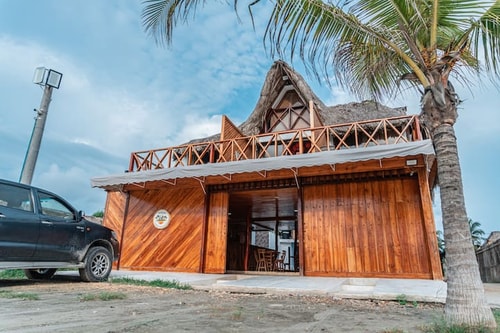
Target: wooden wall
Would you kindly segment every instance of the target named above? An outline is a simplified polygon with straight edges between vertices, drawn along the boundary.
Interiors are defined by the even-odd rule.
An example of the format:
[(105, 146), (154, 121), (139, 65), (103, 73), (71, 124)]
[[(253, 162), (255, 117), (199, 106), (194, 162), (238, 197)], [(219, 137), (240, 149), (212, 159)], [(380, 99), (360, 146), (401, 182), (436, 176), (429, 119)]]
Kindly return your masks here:
[(210, 194), (210, 199), (206, 237), (206, 247), (204, 259), (204, 273), (225, 273), (226, 267), (226, 255), (227, 233), (229, 194), (226, 192), (219, 192)]
[(106, 199), (105, 212), (103, 221), (103, 225), (114, 230), (120, 240), (122, 234), (122, 225), (124, 217), (124, 209), (125, 209), (127, 194), (120, 192), (109, 192), (108, 190)]
[[(108, 190), (105, 207), (104, 213), (103, 225), (114, 230), (117, 235), (118, 239), (121, 240), (122, 234), (122, 227), (124, 216), (127, 195), (121, 192), (109, 192)], [(114, 263), (114, 268), (116, 269), (120, 267), (121, 253), (118, 262)]]
[(427, 239), (426, 235), (418, 184), (418, 178), (407, 178), (308, 186), (303, 188), (303, 205), (304, 210), (303, 225), (303, 266), (305, 275), (330, 276), (382, 277), (433, 278), (437, 274), (432, 269), (428, 241), (436, 242), (436, 239)]
[[(335, 184), (303, 185), (302, 192), (299, 225), (300, 266), (303, 275), (316, 276), (387, 277), (437, 279), (442, 278), (432, 213), (429, 189), (418, 182), (425, 183), (425, 175), (414, 176), (358, 181), (351, 180)], [(161, 189), (139, 189), (127, 193), (109, 192), (107, 197), (104, 224), (117, 232), (122, 247), (119, 267), (124, 269), (216, 273), (225, 273), (227, 264), (229, 192), (213, 192), (206, 196), (201, 187), (167, 186)], [(161, 231), (153, 226), (153, 215), (160, 209), (167, 209), (171, 215), (170, 225)]]
[(477, 252), (477, 257), (481, 276), (483, 283), (500, 283), (500, 240), (499, 240), (481, 249)]
[[(201, 187), (193, 188), (168, 187), (167, 189), (131, 191), (125, 225), (122, 225), (124, 210), (126, 203), (126, 195), (119, 192), (109, 192), (107, 200), (104, 224), (117, 232), (122, 246), (119, 267), (124, 269), (199, 272), (200, 268), (200, 254), (202, 246), (202, 236), (205, 208), (205, 196)], [(156, 212), (161, 209), (166, 209), (171, 215), (170, 223), (166, 228), (161, 230), (154, 227), (153, 218)]]

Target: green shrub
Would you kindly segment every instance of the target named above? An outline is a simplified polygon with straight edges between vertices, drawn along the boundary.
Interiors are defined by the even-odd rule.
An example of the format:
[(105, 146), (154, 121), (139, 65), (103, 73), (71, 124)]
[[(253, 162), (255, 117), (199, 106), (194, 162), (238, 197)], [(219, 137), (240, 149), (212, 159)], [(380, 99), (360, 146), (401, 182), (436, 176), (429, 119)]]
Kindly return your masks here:
[(101, 210), (99, 210), (92, 214), (93, 217), (102, 218), (104, 217), (104, 212)]

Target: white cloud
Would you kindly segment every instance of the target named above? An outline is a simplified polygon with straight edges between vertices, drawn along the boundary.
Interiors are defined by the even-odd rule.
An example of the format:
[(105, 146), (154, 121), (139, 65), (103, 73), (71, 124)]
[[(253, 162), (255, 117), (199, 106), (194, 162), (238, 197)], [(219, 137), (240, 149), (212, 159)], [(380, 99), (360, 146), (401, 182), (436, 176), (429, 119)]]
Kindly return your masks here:
[(221, 115), (215, 115), (211, 116), (201, 115), (188, 114), (184, 121), (193, 125), (181, 129), (176, 138), (178, 143), (181, 144), (193, 139), (207, 137), (215, 134), (220, 133), (221, 127)]
[(68, 168), (61, 167), (57, 164), (53, 163), (49, 167), (39, 174), (36, 181), (36, 185), (43, 188), (49, 188), (51, 191), (61, 195), (71, 204), (77, 209), (81, 210), (85, 210), (85, 207), (89, 207), (94, 211), (86, 211), (85, 213), (90, 215), (99, 210), (104, 210), (105, 192), (94, 190), (96, 191), (88, 191), (89, 185), (88, 172), (80, 167), (73, 166)]

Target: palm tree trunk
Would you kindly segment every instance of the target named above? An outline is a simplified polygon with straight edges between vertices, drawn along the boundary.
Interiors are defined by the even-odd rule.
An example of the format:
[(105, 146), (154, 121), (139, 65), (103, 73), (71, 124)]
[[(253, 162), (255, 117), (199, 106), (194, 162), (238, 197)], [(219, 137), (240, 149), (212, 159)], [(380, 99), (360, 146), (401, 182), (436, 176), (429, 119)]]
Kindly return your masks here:
[(480, 277), (478, 264), (472, 242), (464, 200), (460, 165), (456, 139), (453, 125), (448, 122), (442, 122), (438, 126), (434, 127), (432, 131), (437, 160), (445, 244), (446, 250), (447, 276), (447, 296), (445, 308), (445, 317), (448, 322), (476, 326), (483, 325), (487, 327), (496, 327), (495, 319), (485, 297), (483, 285)]

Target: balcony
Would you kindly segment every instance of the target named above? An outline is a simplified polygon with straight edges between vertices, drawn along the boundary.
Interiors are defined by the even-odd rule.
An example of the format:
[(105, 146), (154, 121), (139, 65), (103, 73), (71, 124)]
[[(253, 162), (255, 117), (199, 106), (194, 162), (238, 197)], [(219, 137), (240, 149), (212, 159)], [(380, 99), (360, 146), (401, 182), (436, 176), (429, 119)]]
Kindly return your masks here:
[(427, 139), (428, 135), (420, 126), (418, 117), (414, 115), (341, 124), (311, 128), (307, 128), (242, 137), (222, 141), (195, 143), (166, 148), (134, 152), (131, 155), (128, 172), (131, 172), (216, 163), (232, 162), (256, 159), (260, 159), (291, 155), (306, 154), (311, 154), (319, 152), (339, 150), (405, 143)]

